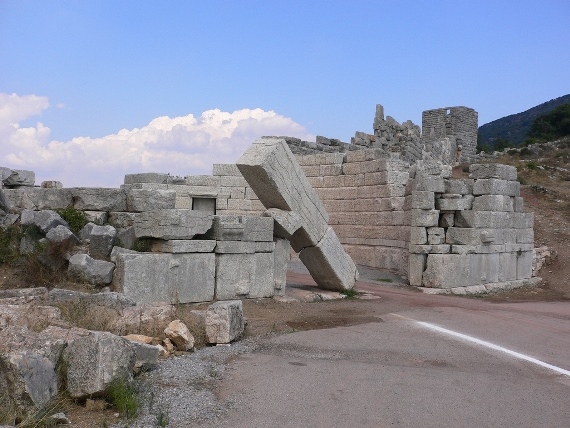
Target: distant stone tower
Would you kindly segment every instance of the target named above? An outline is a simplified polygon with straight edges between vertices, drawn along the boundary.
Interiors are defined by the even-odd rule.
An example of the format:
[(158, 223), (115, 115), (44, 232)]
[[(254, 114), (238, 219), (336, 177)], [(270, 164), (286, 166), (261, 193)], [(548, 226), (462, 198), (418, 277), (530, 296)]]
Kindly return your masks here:
[(456, 107), (448, 107), (424, 111), (422, 114), (422, 133), (421, 142), (423, 146), (424, 158), (436, 159), (451, 165), (461, 162), (473, 162), (476, 156), (476, 152), (478, 125), (478, 113), (473, 109), (462, 106)]

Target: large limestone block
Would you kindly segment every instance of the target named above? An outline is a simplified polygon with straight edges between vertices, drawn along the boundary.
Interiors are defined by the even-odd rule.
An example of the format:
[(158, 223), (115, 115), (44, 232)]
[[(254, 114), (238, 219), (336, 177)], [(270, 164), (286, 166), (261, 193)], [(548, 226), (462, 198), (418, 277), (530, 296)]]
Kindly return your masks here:
[(206, 335), (210, 344), (226, 344), (231, 342), (238, 338), (243, 334), (245, 327), (242, 304), (241, 300), (233, 300), (231, 301), (223, 301), (217, 302), (209, 306), (206, 312), (205, 326), (206, 330)]
[(475, 211), (496, 211), (513, 212), (514, 210), (513, 198), (509, 196), (499, 195), (484, 195), (474, 198), (472, 209)]
[(427, 266), (422, 279), (422, 285), (427, 287), (446, 288), (462, 287), (497, 282), (499, 277), (501, 257), (499, 253), (492, 253), (490, 254), (431, 254), (427, 256)]
[(414, 182), (414, 190), (419, 191), (427, 191), (439, 193), (444, 193), (445, 189), (444, 180), (441, 176), (430, 175), (423, 173), (417, 173)]
[(21, 226), (35, 226), (40, 229), (43, 233), (47, 233), (52, 229), (60, 225), (70, 228), (67, 223), (59, 214), (52, 210), (44, 210), (40, 211), (24, 210), (21, 215)]
[(520, 196), (520, 183), (517, 181), (511, 181), (491, 178), (489, 179), (480, 179), (476, 180), (473, 186), (473, 195), (477, 196), (480, 195), (495, 195), (516, 196)]
[(252, 254), (256, 252), (257, 246), (255, 242), (233, 241), (216, 241), (216, 245), (215, 250), (216, 254)]
[(113, 284), (115, 291), (121, 292), (138, 303), (143, 303), (161, 301), (173, 303), (181, 303), (200, 302), (213, 300), (216, 274), (214, 253), (175, 254), (159, 253), (139, 253), (133, 254), (123, 253), (117, 255), (117, 259)]
[(262, 242), (271, 242), (273, 239), (273, 219), (264, 217), (216, 215), (213, 221), (213, 226), (207, 236), (209, 238), (218, 241), (246, 241), (251, 242), (255, 241)]
[[(465, 195), (460, 197), (454, 198), (443, 197), (436, 200), (436, 208), (442, 211), (452, 211), (471, 210), (474, 198), (472, 195)], [(443, 196), (448, 196), (447, 194)]]
[(274, 235), (278, 238), (289, 240), (294, 233), (302, 226), (302, 218), (294, 211), (286, 211), (275, 208), (272, 208), (265, 211), (263, 215), (272, 218), (274, 222)]
[(325, 209), (287, 145), (284, 139), (276, 138), (258, 139), (240, 158), (237, 162), (237, 166), (265, 208), (276, 208), (287, 211), (294, 211), (301, 217), (303, 224), (291, 237), (291, 245), (297, 252), (306, 247), (316, 245), (327, 231), (329, 217)]
[(457, 211), (455, 217), (455, 225), (459, 227), (474, 228), (492, 228), (496, 229), (513, 227), (516, 213), (485, 211)]
[(176, 192), (173, 190), (152, 190), (132, 189), (127, 192), (127, 210), (130, 212), (137, 212), (152, 211), (164, 209), (174, 209), (176, 201)]
[(439, 210), (434, 210), (412, 209), (411, 212), (411, 225), (416, 226), (427, 227), (438, 226), (439, 216)]
[(491, 178), (504, 180), (508, 180), (513, 181), (517, 179), (517, 172), (516, 167), (508, 165), (500, 164), (471, 164), (469, 168), (470, 173), (469, 177), (473, 179), (491, 179)]
[(444, 187), (445, 193), (452, 194), (458, 194), (465, 195), (472, 194), (474, 181), (473, 179), (448, 179), (444, 181)]
[(435, 207), (435, 193), (430, 191), (413, 191), (411, 197), (411, 208), (416, 209), (433, 210)]
[(119, 379), (131, 380), (135, 361), (135, 353), (128, 340), (106, 332), (93, 332), (88, 336), (77, 339), (68, 345), (63, 354), (63, 358), (67, 368), (67, 389), (71, 397), (78, 398), (101, 394), (112, 381)]
[(126, 197), (126, 193), (123, 189), (101, 188), (72, 188), (71, 191), (74, 202), (74, 209), (85, 211), (85, 210), (98, 211), (127, 211)]
[(235, 253), (233, 254), (216, 254), (216, 299), (221, 300), (228, 300), (240, 298), (255, 298), (272, 297), (274, 294), (274, 272), (273, 265), (274, 261), (272, 253), (257, 253), (251, 254)]
[(198, 234), (204, 234), (212, 227), (213, 215), (204, 212), (192, 210), (167, 209), (141, 213), (137, 214), (134, 220), (135, 234), (137, 238), (145, 237), (156, 238), (167, 240), (176, 239), (191, 239)]
[(61, 209), (65, 209), (73, 206), (73, 201), (70, 189), (63, 189), (41, 188), (29, 187), (31, 188), (3, 189), (6, 197), (13, 207), (19, 210), (27, 209), (36, 210), (45, 210), (50, 209), (54, 210)]
[(344, 250), (336, 234), (332, 228), (328, 228), (326, 234), (316, 246), (303, 249), (299, 254), (299, 257), (319, 287), (335, 291), (339, 291), (351, 289), (358, 278), (358, 272), (356, 266), (350, 257)]

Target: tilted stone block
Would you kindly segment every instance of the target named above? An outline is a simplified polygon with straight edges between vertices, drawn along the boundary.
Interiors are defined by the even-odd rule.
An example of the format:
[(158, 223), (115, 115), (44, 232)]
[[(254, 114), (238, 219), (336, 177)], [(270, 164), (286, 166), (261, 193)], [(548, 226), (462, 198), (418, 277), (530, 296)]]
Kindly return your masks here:
[(214, 253), (173, 254), (159, 253), (141, 253), (131, 254), (123, 253), (117, 255), (117, 259), (113, 284), (115, 291), (121, 292), (138, 303), (143, 303), (160, 301), (172, 303), (182, 303), (201, 302), (213, 300), (214, 294), (216, 271)]
[(130, 212), (135, 212), (152, 211), (164, 209), (174, 209), (176, 201), (176, 192), (173, 190), (145, 190), (133, 189), (127, 192), (127, 210)]
[(226, 344), (231, 342), (240, 337), (244, 333), (245, 325), (241, 300), (233, 300), (231, 301), (222, 301), (214, 303), (207, 308), (205, 322), (206, 335), (210, 344)]
[(21, 215), (21, 226), (34, 226), (40, 229), (44, 233), (46, 233), (50, 230), (60, 225), (69, 228), (68, 223), (56, 212), (52, 210), (44, 210), (40, 211), (24, 210)]
[(450, 211), (471, 210), (474, 199), (473, 195), (466, 195), (458, 198), (438, 198), (436, 201), (436, 209), (443, 211)]
[(322, 240), (314, 247), (308, 247), (304, 249), (299, 253), (299, 257), (319, 286), (319, 287), (336, 291), (340, 291), (352, 288), (356, 279), (358, 278), (358, 272), (354, 263), (351, 258), (347, 255), (339, 241), (337, 236), (332, 228), (328, 228), (326, 233)]
[(516, 167), (508, 165), (500, 164), (471, 164), (469, 168), (470, 173), (469, 178), (478, 179), (495, 179), (508, 180), (513, 181), (517, 179), (517, 172)]
[(509, 196), (499, 195), (482, 195), (484, 196), (479, 196), (474, 199), (472, 209), (475, 211), (497, 211), (512, 212), (514, 211), (513, 202), (513, 198)]
[(520, 183), (517, 181), (511, 181), (496, 179), (490, 178), (492, 179), (480, 179), (476, 180), (473, 186), (473, 195), (477, 196), (480, 195), (495, 195), (516, 196), (520, 196)]
[(411, 197), (411, 209), (433, 210), (435, 207), (435, 193), (431, 191), (413, 191)]
[(74, 208), (83, 211), (87, 210), (98, 211), (127, 211), (126, 196), (126, 191), (119, 189), (97, 188), (71, 188), (71, 192), (74, 202)]
[(295, 251), (299, 251), (304, 247), (316, 245), (325, 233), (328, 226), (328, 214), (283, 139), (268, 138), (258, 140), (244, 153), (237, 163), (239, 169), (263, 204), (267, 208), (276, 208), (287, 211), (294, 211), (301, 217), (303, 224), (291, 238), (291, 244)]
[(274, 234), (276, 237), (289, 240), (294, 233), (302, 226), (302, 219), (295, 211), (286, 211), (275, 208), (272, 208), (265, 211), (263, 215), (272, 218), (274, 222)]
[(213, 252), (216, 245), (216, 240), (157, 240), (152, 243), (152, 252), (171, 253), (177, 254), (180, 253), (208, 253)]
[(35, 182), (35, 174), (33, 171), (23, 170), (11, 170), (10, 174), (5, 178), (2, 181), (3, 184), (8, 187), (15, 186), (34, 186)]
[(70, 276), (83, 280), (93, 285), (101, 285), (110, 284), (113, 279), (113, 272), (116, 264), (102, 260), (96, 260), (85, 254), (74, 254), (69, 260), (68, 272)]
[(136, 215), (134, 222), (135, 232), (137, 238), (146, 237), (163, 239), (167, 240), (174, 239), (192, 239), (195, 235), (204, 234), (212, 227), (213, 221), (213, 215), (201, 211), (169, 209), (171, 210), (159, 210), (151, 212), (146, 212)]

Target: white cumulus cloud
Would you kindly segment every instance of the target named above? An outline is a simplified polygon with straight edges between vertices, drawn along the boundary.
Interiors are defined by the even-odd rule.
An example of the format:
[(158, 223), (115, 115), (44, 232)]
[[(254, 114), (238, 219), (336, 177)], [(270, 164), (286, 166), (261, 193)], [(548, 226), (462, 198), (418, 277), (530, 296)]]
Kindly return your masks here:
[(314, 136), (309, 134), (305, 128), (291, 119), (271, 111), (259, 109), (244, 109), (231, 112), (224, 112), (217, 109), (205, 111), (198, 118), (191, 114), (173, 118), (164, 116), (153, 119), (147, 126), (130, 130), (123, 129), (114, 134), (97, 138), (77, 137), (65, 142), (50, 139), (50, 129), (41, 122), (32, 127), (21, 127), (20, 122), (38, 115), (50, 106), (47, 98), (34, 95), (0, 94), (0, 165), (16, 169), (35, 170), (38, 183), (45, 180), (59, 180), (67, 187), (85, 186), (92, 187), (117, 187), (122, 183), (125, 174), (144, 172), (162, 172), (180, 176), (204, 174), (212, 174), (212, 163), (234, 163), (254, 140), (264, 135), (285, 135), (314, 141)]

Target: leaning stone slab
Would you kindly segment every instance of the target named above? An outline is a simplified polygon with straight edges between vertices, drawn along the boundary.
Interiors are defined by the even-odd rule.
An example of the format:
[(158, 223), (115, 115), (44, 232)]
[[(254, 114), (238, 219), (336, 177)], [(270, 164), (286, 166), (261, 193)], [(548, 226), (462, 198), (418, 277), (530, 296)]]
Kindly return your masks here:
[(138, 303), (157, 302), (182, 303), (201, 302), (213, 300), (214, 294), (216, 271), (214, 253), (174, 254), (160, 253), (143, 253), (131, 254), (123, 253), (117, 255), (115, 274), (113, 284), (115, 291), (121, 292)]
[(471, 164), (469, 168), (470, 173), (469, 178), (476, 179), (491, 179), (491, 178), (504, 180), (508, 180), (513, 181), (517, 179), (517, 172), (516, 167), (508, 165), (500, 164)]
[(168, 209), (141, 213), (136, 216), (134, 222), (135, 232), (136, 238), (157, 238), (166, 240), (177, 239), (192, 239), (195, 235), (204, 234), (212, 227), (213, 221), (213, 215), (200, 211), (190, 210)]
[(299, 253), (299, 257), (319, 286), (319, 287), (334, 291), (340, 291), (349, 289), (353, 287), (355, 282), (358, 278), (358, 272), (354, 263), (350, 257), (346, 254), (336, 234), (333, 229), (329, 227), (326, 233), (319, 243), (313, 247), (308, 247), (304, 249)]
[(72, 188), (71, 192), (74, 202), (74, 207), (78, 210), (84, 211), (88, 210), (93, 211), (127, 211), (126, 197), (126, 193), (123, 189), (100, 188)]
[(241, 300), (234, 300), (232, 301), (223, 301), (217, 302), (209, 306), (206, 312), (205, 327), (206, 325), (206, 335), (209, 343), (214, 344), (226, 344), (231, 342), (238, 338), (243, 334), (245, 325)]
[(176, 191), (172, 190), (148, 190), (132, 189), (127, 192), (127, 210), (130, 212), (137, 212), (152, 211), (164, 209), (174, 209), (176, 201)]
[(63, 359), (67, 366), (67, 389), (71, 397), (80, 398), (102, 394), (108, 385), (113, 381), (118, 379), (131, 380), (135, 361), (135, 352), (127, 340), (107, 332), (93, 332), (88, 336), (77, 339), (67, 346), (63, 354)]
[(264, 216), (273, 218), (274, 223), (274, 235), (278, 238), (289, 240), (294, 233), (302, 226), (302, 218), (294, 211), (286, 211), (275, 208), (270, 208), (264, 212)]
[(157, 240), (152, 243), (151, 248), (153, 252), (170, 253), (178, 254), (179, 253), (206, 253), (213, 252), (216, 245), (216, 240), (170, 240), (166, 241), (162, 240)]
[(236, 165), (262, 203), (267, 209), (272, 208), (295, 212), (302, 218), (302, 226), (291, 236), (291, 245), (297, 252), (306, 247), (316, 245), (326, 232), (328, 225), (328, 214), (287, 145), (284, 139), (276, 138), (264, 138), (256, 141), (240, 158)]
[(96, 260), (85, 254), (74, 254), (69, 260), (68, 273), (72, 276), (85, 281), (93, 285), (98, 285), (111, 284), (113, 277), (113, 272), (115, 267), (114, 263), (101, 260)]

